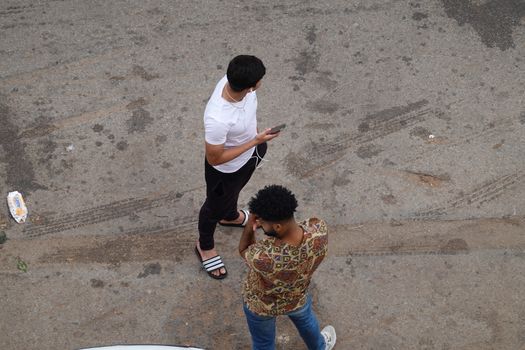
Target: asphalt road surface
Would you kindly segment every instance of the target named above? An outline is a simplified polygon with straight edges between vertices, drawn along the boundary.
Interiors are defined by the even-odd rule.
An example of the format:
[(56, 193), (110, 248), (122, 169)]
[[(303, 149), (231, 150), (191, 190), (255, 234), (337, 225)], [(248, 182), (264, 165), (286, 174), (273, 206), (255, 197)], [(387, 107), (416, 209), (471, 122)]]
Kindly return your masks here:
[[(66, 349), (117, 344), (177, 344), (213, 349), (249, 349), (250, 341), (241, 306), (240, 285), (247, 269), (235, 252), (240, 229), (217, 229), (217, 248), (227, 264), (229, 278), (215, 282), (200, 270), (193, 248), (197, 237), (197, 213), (205, 198), (202, 114), (207, 100), (231, 58), (239, 54), (255, 54), (263, 60), (268, 71), (257, 94), (259, 128), (286, 123), (288, 127), (270, 144), (266, 160), (240, 195), (241, 206), (263, 185), (277, 183), (292, 189), (299, 201), (298, 219), (315, 216), (326, 220), (330, 228), (330, 254), (315, 275), (311, 290), (321, 324), (333, 324), (339, 334), (336, 349), (525, 350), (525, 18), (524, 0), (330, 1), (99, 1), (1, 0), (0, 13), (0, 192), (21, 191), (30, 210), (26, 224), (15, 224), (5, 207), (0, 210), (0, 228), (10, 238), (0, 249), (0, 347), (7, 350)], [(278, 349), (305, 349), (291, 322), (278, 319)]]

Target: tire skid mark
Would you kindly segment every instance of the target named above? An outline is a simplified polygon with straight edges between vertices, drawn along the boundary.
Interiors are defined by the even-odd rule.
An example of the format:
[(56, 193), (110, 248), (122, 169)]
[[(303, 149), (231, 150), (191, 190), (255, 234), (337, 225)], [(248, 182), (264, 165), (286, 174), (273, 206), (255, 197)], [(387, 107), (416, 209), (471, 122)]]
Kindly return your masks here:
[(124, 232), (123, 234), (128, 236), (148, 234), (159, 234), (172, 233), (173, 231), (182, 232), (191, 229), (193, 230), (196, 226), (198, 222), (198, 214), (194, 215), (176, 218), (170, 222), (166, 224), (162, 224), (142, 227), (137, 228)]
[(19, 15), (17, 14), (25, 13), (36, 10), (37, 8), (41, 8), (43, 6), (40, 4), (28, 4), (30, 5), (10, 6), (6, 7), (8, 8), (2, 9), (0, 11), (0, 16)]
[[(140, 228), (123, 233), (114, 238), (108, 239), (107, 237), (99, 236), (87, 242), (76, 242), (73, 246), (61, 248), (54, 252), (44, 254), (38, 259), (39, 263), (100, 263), (117, 264), (134, 261), (163, 260), (180, 260), (182, 255), (187, 255), (194, 245), (196, 241), (194, 237), (181, 237), (181, 233), (189, 231), (184, 226), (190, 224), (196, 224), (195, 216), (176, 219), (169, 228), (156, 226)], [(177, 221), (185, 223), (177, 226)]]
[[(415, 222), (407, 219), (396, 226), (384, 222), (364, 223), (358, 226), (350, 225), (338, 225), (332, 226), (329, 248), (333, 257), (365, 256), (445, 255), (466, 254), (482, 251), (497, 250), (520, 252), (525, 251), (525, 237), (523, 233), (525, 217), (493, 218), (486, 219)], [(16, 256), (24, 252), (30, 252), (29, 260), (38, 264), (100, 263), (119, 264), (125, 262), (137, 262), (167, 260), (179, 263), (194, 262), (194, 253), (193, 248), (196, 244), (195, 227), (197, 220), (196, 216), (190, 215), (156, 224), (133, 228), (120, 233), (95, 235), (90, 234), (44, 237), (38, 240), (28, 239), (15, 239), (5, 248), (7, 255), (0, 256), (0, 262), (7, 261), (9, 256)], [(221, 247), (224, 259), (238, 258), (235, 242), (231, 240), (231, 235), (217, 235), (217, 242)], [(5, 263), (1, 272), (5, 273), (17, 268)], [(495, 234), (504, 231), (505, 235)]]
[(493, 180), (486, 181), (482, 184), (470, 192), (461, 196), (450, 202), (444, 209), (461, 207), (467, 204), (479, 203), (482, 200), (490, 196), (495, 194), (499, 196), (503, 194), (505, 190), (514, 185), (522, 178), (525, 176), (525, 174), (521, 174), (517, 173), (517, 174), (504, 175)]
[(416, 217), (426, 218), (446, 215), (451, 210), (461, 208), (470, 205), (482, 205), (503, 195), (507, 191), (518, 185), (525, 177), (525, 171), (521, 171), (516, 173), (504, 175), (491, 180), (486, 181), (479, 185), (469, 192), (460, 195), (446, 203), (445, 205), (436, 207), (416, 214)]
[(386, 121), (382, 121), (374, 124), (369, 131), (364, 134), (360, 133), (358, 134), (346, 135), (331, 142), (327, 142), (319, 145), (315, 143), (312, 146), (313, 154), (317, 156), (326, 156), (334, 153), (335, 152), (343, 151), (347, 148), (351, 147), (353, 144), (358, 145), (372, 141), (411, 126), (418, 123), (423, 120), (420, 117), (428, 113), (431, 109), (425, 109), (413, 115), (407, 116), (399, 116)]
[(353, 146), (370, 142), (414, 125), (422, 121), (426, 115), (432, 111), (430, 108), (421, 109), (429, 103), (426, 99), (400, 107), (395, 107), (369, 115), (362, 120), (358, 132), (337, 137), (332, 140), (323, 143), (313, 142), (305, 147), (305, 151), (301, 153), (309, 156), (305, 156), (290, 152), (286, 158), (286, 164), (290, 173), (301, 178), (307, 177), (319, 170), (334, 163), (344, 156), (347, 149)]
[(429, 113), (431, 109), (425, 109), (419, 111), (413, 115), (402, 114), (387, 120), (383, 120), (373, 123), (372, 125), (368, 124), (369, 130), (355, 134), (348, 135), (338, 138), (331, 142), (327, 142), (320, 145), (313, 144), (315, 155), (322, 156), (351, 147), (352, 144), (360, 144), (372, 141), (416, 124), (422, 120), (422, 116)]
[(34, 83), (39, 79), (43, 79), (51, 76), (55, 77), (61, 73), (70, 73), (78, 69), (85, 69), (85, 66), (93, 66), (108, 60), (113, 60), (119, 57), (119, 54), (122, 54), (135, 47), (131, 46), (127, 47), (122, 47), (117, 47), (111, 48), (104, 52), (77, 59), (76, 58), (57, 64), (53, 64), (43, 67), (34, 69), (30, 71), (15, 73), (11, 75), (3, 77), (0, 77), (0, 81), (2, 84), (7, 86), (28, 83)]
[(466, 201), (469, 203), (474, 202), (481, 204), (485, 202), (490, 199), (494, 199), (504, 194), (504, 191), (517, 184), (515, 183), (525, 176), (516, 174), (512, 176), (508, 175), (503, 177), (496, 182), (491, 184), (484, 189), (480, 191)]
[[(424, 251), (426, 250), (416, 251), (402, 251), (396, 252), (390, 251), (384, 250), (386, 251), (354, 251), (356, 252), (350, 251), (349, 254), (353, 257), (361, 257), (384, 256), (403, 256), (412, 255), (416, 256), (421, 255), (452, 255), (461, 254), (457, 252), (451, 253), (441, 252), (437, 250), (432, 250)], [(463, 254), (467, 254), (469, 252), (463, 252)]]
[(19, 134), (19, 138), (36, 138), (45, 136), (57, 130), (68, 128), (83, 124), (118, 113), (146, 105), (150, 102), (143, 98), (138, 99), (130, 102), (116, 104), (107, 108), (85, 113), (57, 121), (51, 124), (25, 129)]
[(424, 120), (421, 117), (427, 114), (432, 110), (429, 109), (424, 109), (412, 115), (402, 118), (396, 118), (392, 120), (385, 121), (377, 125), (370, 133), (355, 136), (355, 143), (359, 144), (369, 142), (379, 138), (412, 126)]
[(413, 115), (403, 115), (397, 116), (391, 119), (375, 123), (365, 134), (362, 133), (349, 135), (339, 138), (331, 142), (324, 143), (320, 145), (312, 143), (309, 154), (321, 159), (325, 157), (331, 158), (335, 154), (342, 152), (353, 145), (358, 145), (372, 141), (411, 126), (418, 123), (422, 120), (421, 116), (425, 115), (431, 110), (425, 109)]
[(500, 140), (501, 136), (501, 133), (506, 131), (513, 130), (513, 120), (509, 119), (499, 121), (499, 124), (493, 127), (487, 126), (480, 130), (472, 130), (457, 136), (459, 139), (449, 141), (449, 135), (440, 135), (444, 136), (446, 141), (435, 145), (437, 147), (432, 147), (426, 148), (417, 154), (415, 155), (409, 155), (405, 158), (403, 158), (403, 162), (408, 163), (412, 163), (427, 158), (429, 153), (435, 153), (438, 148), (440, 152), (443, 152), (454, 147), (463, 146), (473, 140), (482, 139), (483, 143), (487, 143), (487, 141), (494, 137)]
[[(336, 257), (356, 256), (392, 256), (415, 255), (445, 255), (464, 254), (481, 251), (492, 250), (507, 250), (521, 253), (525, 248), (525, 237), (522, 232), (525, 224), (525, 217), (514, 217), (512, 218), (493, 218), (462, 220), (433, 220), (417, 222), (413, 220), (404, 220), (396, 226), (382, 222), (372, 223), (364, 223), (358, 226), (349, 227), (345, 225), (336, 226), (332, 227), (332, 242), (338, 242), (329, 244), (329, 248)], [(504, 236), (495, 233), (505, 232)]]
[(352, 256), (361, 256), (365, 257), (372, 256), (392, 256), (415, 255), (450, 255), (465, 254), (469, 253), (469, 248), (465, 240), (459, 238), (453, 239), (444, 242), (436, 242), (429, 244), (405, 244), (401, 243), (388, 246), (383, 246), (361, 249), (350, 250), (349, 254)]
[(202, 187), (196, 188), (180, 192), (173, 191), (160, 195), (154, 195), (138, 199), (130, 198), (91, 208), (82, 210), (68, 214), (60, 215), (50, 218), (46, 218), (43, 225), (38, 225), (28, 226), (24, 231), (28, 237), (37, 237), (99, 223), (127, 216), (136, 213), (161, 207), (167, 204), (177, 203), (184, 194), (202, 188)]

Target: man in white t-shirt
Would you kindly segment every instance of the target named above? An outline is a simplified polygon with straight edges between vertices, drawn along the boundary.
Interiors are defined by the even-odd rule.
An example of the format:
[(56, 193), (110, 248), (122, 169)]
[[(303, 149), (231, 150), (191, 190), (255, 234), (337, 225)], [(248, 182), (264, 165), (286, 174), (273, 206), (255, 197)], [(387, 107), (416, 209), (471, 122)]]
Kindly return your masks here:
[(270, 134), (270, 128), (258, 133), (256, 116), (257, 100), (255, 91), (260, 87), (262, 78), (265, 74), (265, 68), (261, 60), (255, 56), (241, 55), (234, 58), (229, 64), (226, 76), (219, 81), (207, 104), (204, 115), (205, 137), (205, 161), (206, 199), (199, 212), (199, 239), (195, 251), (208, 275), (216, 279), (224, 279), (227, 274), (224, 264), (215, 249), (213, 236), (217, 223), (225, 226), (244, 227), (248, 220), (248, 211), (236, 209), (239, 193), (249, 180), (256, 167), (266, 152), (267, 146), (266, 142), (278, 136), (279, 133)]

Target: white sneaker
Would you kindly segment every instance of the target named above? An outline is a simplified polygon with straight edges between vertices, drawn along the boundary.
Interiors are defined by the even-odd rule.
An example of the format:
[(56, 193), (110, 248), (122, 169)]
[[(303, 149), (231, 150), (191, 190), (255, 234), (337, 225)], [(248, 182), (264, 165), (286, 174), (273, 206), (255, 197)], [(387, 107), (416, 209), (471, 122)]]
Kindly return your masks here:
[(335, 346), (336, 340), (336, 333), (334, 327), (330, 325), (326, 325), (321, 332), (325, 340), (325, 344), (326, 344), (325, 350), (331, 350)]

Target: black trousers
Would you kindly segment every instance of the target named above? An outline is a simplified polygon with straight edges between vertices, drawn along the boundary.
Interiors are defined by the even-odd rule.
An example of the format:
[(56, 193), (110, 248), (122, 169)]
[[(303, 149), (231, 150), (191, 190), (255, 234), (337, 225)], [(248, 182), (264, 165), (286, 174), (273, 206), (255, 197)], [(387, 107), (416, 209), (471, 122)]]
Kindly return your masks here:
[(267, 152), (267, 143), (262, 143), (256, 147), (251, 158), (245, 165), (235, 172), (231, 173), (223, 173), (214, 168), (205, 160), (206, 199), (200, 210), (198, 227), (199, 231), (199, 242), (202, 250), (209, 250), (214, 248), (214, 234), (217, 223), (221, 220), (231, 221), (237, 219), (239, 215), (237, 207), (238, 198), (241, 190), (248, 182), (256, 168), (257, 165)]

